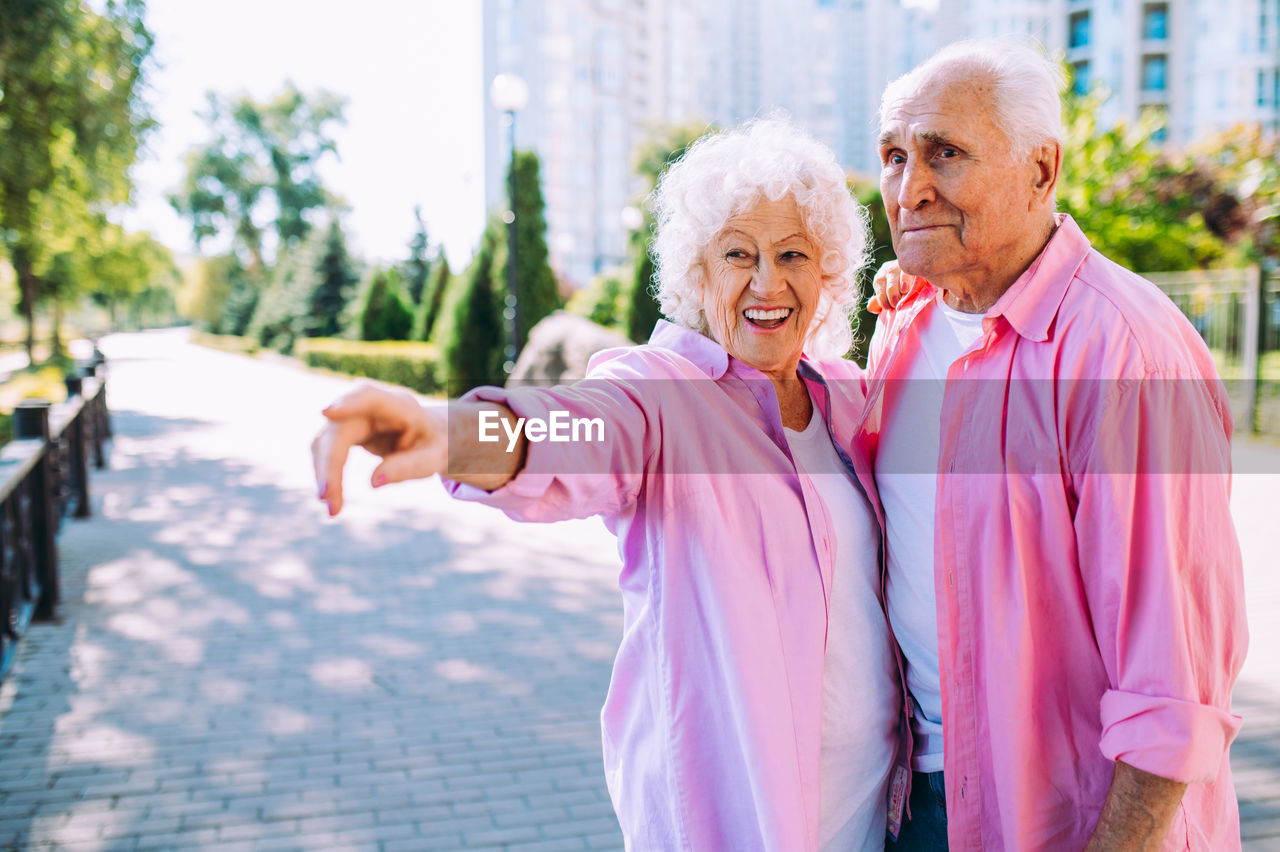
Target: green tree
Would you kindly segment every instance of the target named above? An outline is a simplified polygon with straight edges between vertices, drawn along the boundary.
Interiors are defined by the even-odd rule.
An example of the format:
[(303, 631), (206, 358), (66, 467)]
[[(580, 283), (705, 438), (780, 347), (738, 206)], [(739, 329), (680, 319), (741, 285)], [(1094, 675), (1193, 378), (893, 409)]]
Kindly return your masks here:
[(246, 335), (261, 345), (285, 352), (290, 352), (297, 338), (305, 335), (307, 328), (309, 299), (315, 287), (315, 270), (311, 260), (312, 252), (303, 247), (278, 257), (270, 280), (258, 299), (251, 322), (246, 330)]
[(1162, 150), (1156, 138), (1161, 127), (1159, 116), (1150, 113), (1134, 124), (1121, 122), (1106, 128), (1099, 126), (1097, 117), (1104, 95), (1097, 89), (1085, 95), (1069, 92), (1064, 99), (1065, 144), (1063, 168), (1058, 190), (1059, 210), (1072, 216), (1097, 250), (1122, 265), (1141, 273), (1205, 267), (1222, 257), (1226, 248), (1220, 235), (1213, 233), (1203, 214), (1221, 192), (1211, 179), (1191, 162)]
[(226, 296), (215, 332), (232, 335), (245, 335), (254, 316), (262, 291), (262, 285), (259, 280), (260, 273), (246, 267), (238, 256), (233, 253), (227, 256), (226, 263), (218, 266), (218, 270), (226, 276)]
[(180, 278), (172, 252), (146, 232), (126, 232), (118, 226), (110, 225), (101, 232), (99, 241), (91, 251), (77, 252), (75, 256), (85, 265), (81, 275), (93, 282), (92, 299), (107, 309), (113, 326), (121, 321), (119, 314), (122, 310), (133, 327), (142, 327), (147, 313), (157, 319), (161, 313), (169, 317), (174, 311), (174, 298)]
[(855, 330), (854, 345), (850, 357), (862, 366), (866, 364), (870, 338), (874, 330), (877, 317), (866, 309), (865, 305), (872, 294), (871, 279), (882, 264), (895, 258), (891, 232), (878, 184), (851, 176), (848, 180), (851, 193), (868, 211), (870, 222), (869, 262), (859, 277), (860, 309), (855, 318)]
[(206, 119), (213, 138), (188, 152), (185, 175), (181, 189), (169, 198), (174, 209), (190, 221), (193, 238), (199, 247), (206, 238), (229, 233), (235, 250), (252, 276), (262, 278), (269, 263), (264, 255), (264, 232), (272, 229), (282, 250), (302, 242), (310, 230), (309, 213), (333, 203), (321, 182), (317, 168), (326, 154), (337, 154), (331, 134), (332, 125), (343, 123), (344, 100), (326, 92), (306, 96), (290, 83), (279, 96), (261, 103), (243, 95), (234, 98), (209, 92)]
[[(515, 177), (514, 220), (517, 262), (517, 294), (519, 309), (518, 347), (522, 348), (528, 336), (528, 331), (540, 320), (562, 306), (554, 275), (548, 263), (548, 252), (545, 240), (546, 225), (537, 154), (531, 151), (517, 151), (513, 166)], [(504, 259), (498, 267), (496, 281), (506, 281), (506, 255), (503, 251)]]
[(449, 395), (456, 396), (478, 386), (501, 381), (505, 336), (499, 290), (494, 286), (495, 274), (504, 261), (505, 245), (500, 225), (491, 224), (482, 235), (479, 251), (468, 269), (452, 288), (443, 310), (446, 321), (439, 324), (438, 334), (442, 352), (443, 381)]
[(234, 256), (225, 255), (216, 257), (198, 257), (184, 269), (183, 280), (178, 296), (178, 310), (180, 315), (196, 324), (199, 328), (215, 333), (222, 333), (222, 319), (225, 307), (230, 294), (232, 275), (232, 266), (238, 264)]
[(1230, 199), (1218, 198), (1210, 201), (1204, 214), (1209, 225), (1238, 243), (1232, 262), (1237, 265), (1261, 263), (1274, 270), (1280, 262), (1280, 137), (1263, 133), (1259, 125), (1241, 124), (1203, 140), (1191, 153), (1200, 168), (1211, 173), (1216, 181), (1230, 193)]
[(414, 328), (412, 340), (424, 341), (429, 340), (440, 316), (443, 303), (451, 281), (451, 270), (443, 249), (438, 249), (436, 258), (431, 267), (430, 274), (416, 310)]
[(359, 335), (361, 340), (407, 340), (412, 329), (413, 315), (403, 298), (399, 272), (394, 269), (375, 269), (372, 273), (364, 294), (359, 317)]
[(74, 0), (0, 0), (0, 189), (0, 240), (14, 267), (19, 287), (19, 308), (26, 322), (28, 354), (34, 349), (34, 317), (37, 307), (53, 294), (63, 301), (84, 281), (75, 275), (76, 259), (63, 256), (106, 224), (105, 211), (127, 200), (131, 186), (128, 174), (144, 136), (154, 126), (142, 97), (153, 40), (144, 23), (145, 6), (142, 0), (108, 0), (95, 9)]
[[(640, 343), (646, 342), (662, 315), (655, 296), (656, 284), (653, 280), (652, 240), (654, 221), (647, 205), (642, 205), (644, 216), (642, 225), (632, 236), (632, 252), (635, 269), (622, 296), (624, 331), (631, 340)], [(656, 128), (637, 148), (636, 171), (645, 181), (645, 195), (651, 194), (665, 170), (682, 157), (693, 143), (702, 136), (715, 130), (714, 126), (693, 122)]]
[(655, 267), (651, 253), (652, 243), (647, 240), (630, 286), (629, 297), (625, 302), (626, 312), (626, 335), (632, 340), (638, 343), (647, 342), (662, 314), (655, 295), (656, 285), (654, 278)]
[(347, 249), (343, 232), (335, 216), (327, 228), (315, 267), (314, 284), (309, 294), (305, 311), (308, 321), (305, 326), (305, 335), (315, 337), (332, 337), (337, 335), (341, 328), (341, 320), (351, 300), (358, 277)]
[(409, 248), (410, 254), (404, 265), (402, 273), (409, 303), (416, 308), (422, 301), (422, 295), (427, 285), (431, 270), (431, 261), (429, 257), (429, 239), (419, 206), (415, 206), (414, 213), (417, 228), (410, 242)]

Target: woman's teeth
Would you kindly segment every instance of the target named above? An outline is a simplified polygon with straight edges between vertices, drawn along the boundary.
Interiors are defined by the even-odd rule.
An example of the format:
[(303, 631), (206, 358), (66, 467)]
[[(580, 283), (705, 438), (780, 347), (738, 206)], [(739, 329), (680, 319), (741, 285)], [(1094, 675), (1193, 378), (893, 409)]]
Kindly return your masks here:
[(773, 328), (782, 324), (792, 312), (791, 308), (762, 309), (756, 308), (749, 308), (744, 311), (745, 318), (754, 325), (765, 328)]

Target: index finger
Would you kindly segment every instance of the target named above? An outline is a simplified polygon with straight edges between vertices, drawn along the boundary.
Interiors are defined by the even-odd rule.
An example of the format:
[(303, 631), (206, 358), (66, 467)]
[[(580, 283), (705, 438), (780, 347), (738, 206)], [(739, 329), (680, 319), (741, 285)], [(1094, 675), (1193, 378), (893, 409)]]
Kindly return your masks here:
[(314, 440), (312, 446), (313, 461), (320, 495), (328, 504), (329, 516), (337, 516), (343, 505), (343, 470), (351, 449), (363, 439), (367, 429), (359, 419), (328, 422)]

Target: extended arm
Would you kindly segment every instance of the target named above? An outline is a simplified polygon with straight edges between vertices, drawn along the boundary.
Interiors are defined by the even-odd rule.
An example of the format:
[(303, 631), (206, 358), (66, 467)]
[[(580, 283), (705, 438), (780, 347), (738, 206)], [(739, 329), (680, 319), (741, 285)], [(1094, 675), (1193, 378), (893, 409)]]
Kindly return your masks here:
[(493, 411), (513, 425), (516, 417), (505, 405), (479, 402), (453, 402), (447, 407), (425, 408), (410, 393), (365, 385), (340, 398), (323, 411), (328, 422), (311, 444), (319, 497), (328, 502), (330, 515), (336, 515), (343, 506), (343, 469), (351, 449), (358, 445), (382, 458), (372, 477), (374, 487), (444, 473), (457, 480), (492, 492), (505, 484), (523, 467), (526, 451), (525, 438), (520, 434), (514, 446), (508, 449), (508, 442), (480, 442), (479, 418), (482, 411)]
[(1152, 850), (1159, 849), (1185, 791), (1188, 785), (1140, 770), (1121, 761), (1116, 761), (1111, 786), (1098, 823), (1086, 848), (1087, 852), (1108, 852)]

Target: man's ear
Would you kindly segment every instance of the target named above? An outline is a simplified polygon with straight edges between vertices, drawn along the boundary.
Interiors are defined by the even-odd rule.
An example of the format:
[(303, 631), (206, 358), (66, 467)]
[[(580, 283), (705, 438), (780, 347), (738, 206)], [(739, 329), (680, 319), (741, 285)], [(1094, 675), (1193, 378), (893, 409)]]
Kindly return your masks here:
[(1041, 202), (1052, 198), (1060, 175), (1063, 158), (1062, 144), (1054, 140), (1046, 140), (1035, 147), (1032, 152), (1032, 158), (1034, 169), (1033, 181), (1034, 197)]

